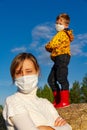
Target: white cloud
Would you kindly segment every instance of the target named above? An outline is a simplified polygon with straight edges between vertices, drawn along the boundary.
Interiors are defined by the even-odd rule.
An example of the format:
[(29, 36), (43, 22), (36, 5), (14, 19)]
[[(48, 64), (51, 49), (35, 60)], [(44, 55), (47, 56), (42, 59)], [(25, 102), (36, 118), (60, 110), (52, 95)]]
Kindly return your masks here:
[(76, 35), (74, 40), (71, 44), (71, 51), (72, 55), (85, 56), (87, 56), (87, 33), (83, 34)]
[(14, 53), (15, 52), (23, 52), (27, 50), (27, 48), (23, 47), (21, 47), (17, 48), (19, 47), (13, 49), (10, 51)]
[(32, 34), (33, 38), (37, 39), (42, 38), (49, 39), (51, 36), (53, 29), (52, 27), (47, 25), (46, 23), (45, 25), (41, 25), (37, 26), (33, 29)]
[(43, 44), (41, 43), (46, 44), (46, 42), (50, 40), (54, 34), (54, 30), (53, 25), (52, 23), (44, 23), (46, 24), (42, 24), (35, 27), (32, 31), (32, 40), (31, 47), (37, 47), (35, 46), (40, 45)]
[(45, 44), (50, 41), (50, 39), (54, 36), (55, 28), (54, 30), (54, 25), (51, 23), (44, 23), (46, 24), (42, 24), (35, 27), (32, 31), (32, 42), (29, 46), (29, 50), (34, 50), (34, 51), (37, 55), (38, 60), (39, 58), (40, 63), (42, 63), (51, 64), (51, 60), (49, 63), (50, 56), (48, 55), (50, 55), (45, 49)]

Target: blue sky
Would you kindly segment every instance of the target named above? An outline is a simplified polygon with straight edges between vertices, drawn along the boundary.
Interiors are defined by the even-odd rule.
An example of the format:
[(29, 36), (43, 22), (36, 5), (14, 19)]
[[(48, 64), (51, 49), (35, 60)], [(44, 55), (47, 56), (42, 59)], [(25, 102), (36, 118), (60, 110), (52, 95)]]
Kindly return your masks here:
[(53, 64), (49, 57), (49, 53), (45, 50), (44, 46), (52, 37), (56, 33), (55, 28), (55, 22), (56, 16), (63, 12), (65, 12), (69, 14), (71, 18), (71, 22), (69, 27), (73, 30), (75, 38), (73, 42), (71, 43), (71, 47), (72, 57), (69, 66), (69, 72), (68, 79), (69, 77), (70, 86), (70, 88), (75, 80), (81, 82), (83, 78), (87, 72), (87, 0), (60, 0), (31, 0), (33, 1), (27, 0), (0, 0), (0, 104), (4, 104), (3, 103), (6, 97), (12, 94), (16, 91), (16, 87), (12, 85), (12, 83), (9, 71), (10, 65), (13, 58), (19, 53), (24, 51), (33, 53), (37, 58), (41, 68), (41, 74), (40, 78), (39, 87), (43, 87), (43, 85), (47, 83), (47, 78), (51, 68)]

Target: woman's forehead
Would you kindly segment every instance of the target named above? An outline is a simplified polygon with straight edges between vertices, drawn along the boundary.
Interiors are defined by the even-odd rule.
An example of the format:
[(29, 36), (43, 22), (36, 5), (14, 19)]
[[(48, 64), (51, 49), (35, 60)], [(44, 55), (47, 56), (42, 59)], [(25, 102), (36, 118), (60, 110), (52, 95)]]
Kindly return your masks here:
[(16, 69), (16, 70), (25, 69), (35, 68), (33, 61), (29, 59), (25, 59), (22, 64), (21, 62)]

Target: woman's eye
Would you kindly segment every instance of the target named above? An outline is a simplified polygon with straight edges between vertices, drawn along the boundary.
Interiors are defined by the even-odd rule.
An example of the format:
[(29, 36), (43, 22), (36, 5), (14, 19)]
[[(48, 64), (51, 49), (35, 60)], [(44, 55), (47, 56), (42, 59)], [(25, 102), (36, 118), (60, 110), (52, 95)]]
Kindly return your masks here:
[(19, 72), (14, 73), (17, 75), (18, 75), (22, 74)]
[(32, 71), (28, 71), (25, 73), (32, 73)]

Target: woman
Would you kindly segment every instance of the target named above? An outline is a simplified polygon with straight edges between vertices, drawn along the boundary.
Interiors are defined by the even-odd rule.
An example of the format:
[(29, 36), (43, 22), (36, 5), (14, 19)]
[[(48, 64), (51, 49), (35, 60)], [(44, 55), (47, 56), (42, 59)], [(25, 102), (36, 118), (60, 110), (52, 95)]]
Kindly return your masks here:
[(5, 105), (3, 111), (3, 116), (6, 122), (7, 129), (10, 130), (72, 130), (71, 126), (70, 125), (66, 123), (66, 121), (59, 116), (58, 113), (51, 103), (46, 99), (41, 98), (37, 97), (36, 93), (37, 89), (38, 80), (39, 72), (39, 66), (37, 61), (35, 57), (30, 53), (19, 53), (13, 60), (11, 66), (10, 71), (12, 78), (13, 82), (17, 87), (17, 92), (14, 94), (8, 97), (7, 97)]

